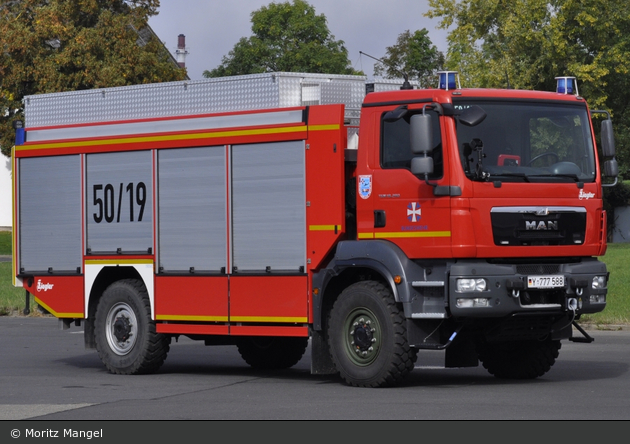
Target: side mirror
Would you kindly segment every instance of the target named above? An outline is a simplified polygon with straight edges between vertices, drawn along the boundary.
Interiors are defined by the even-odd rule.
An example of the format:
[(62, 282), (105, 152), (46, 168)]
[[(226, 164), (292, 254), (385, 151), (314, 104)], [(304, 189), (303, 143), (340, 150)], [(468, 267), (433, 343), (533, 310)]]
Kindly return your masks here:
[(428, 114), (416, 114), (410, 117), (410, 133), (411, 149), (414, 154), (423, 154), (431, 152), (433, 148), (432, 116)]
[(615, 154), (615, 146), (613, 130), (612, 125), (612, 121), (609, 119), (602, 121), (601, 126), (601, 132), (602, 154), (606, 157), (613, 157)]
[(471, 127), (475, 126), (481, 123), (487, 116), (485, 112), (481, 107), (476, 105), (472, 105), (472, 106), (462, 111), (458, 119), (463, 125)]
[(616, 159), (612, 159), (604, 162), (603, 167), (604, 175), (607, 177), (617, 177), (618, 175), (618, 164)]
[(411, 159), (411, 170), (412, 174), (417, 175), (423, 175), (425, 176), (433, 173), (434, 169), (433, 158), (429, 157), (415, 157)]

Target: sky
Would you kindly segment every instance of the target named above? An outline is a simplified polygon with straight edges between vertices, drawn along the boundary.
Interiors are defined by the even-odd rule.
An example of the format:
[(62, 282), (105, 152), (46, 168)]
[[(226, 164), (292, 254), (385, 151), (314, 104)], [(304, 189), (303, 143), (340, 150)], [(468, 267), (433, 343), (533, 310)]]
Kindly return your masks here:
[[(159, 14), (149, 19), (149, 24), (167, 48), (174, 54), (177, 48), (179, 34), (185, 34), (188, 54), (185, 63), (191, 80), (203, 79), (203, 71), (216, 68), (241, 37), (251, 37), (251, 13), (269, 4), (273, 0), (160, 0)], [(380, 58), (386, 55), (386, 47), (394, 45), (399, 34), (407, 30), (412, 31), (427, 29), (432, 43), (441, 51), (445, 53), (447, 49), (447, 31), (438, 29), (439, 20), (427, 18), (422, 15), (429, 10), (428, 0), (307, 0), (315, 9), (316, 14), (326, 16), (329, 30), (336, 40), (344, 41), (352, 67), (363, 72), (370, 78), (373, 74), (374, 60), (359, 53), (361, 52)], [(274, 0), (280, 4), (286, 0)]]

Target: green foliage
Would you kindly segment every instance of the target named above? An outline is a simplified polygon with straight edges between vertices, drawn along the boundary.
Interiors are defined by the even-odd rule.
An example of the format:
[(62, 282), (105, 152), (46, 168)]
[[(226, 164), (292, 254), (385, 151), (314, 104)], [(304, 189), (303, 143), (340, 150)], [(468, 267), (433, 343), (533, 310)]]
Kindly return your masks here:
[(577, 76), (580, 95), (587, 100), (592, 109), (605, 109), (610, 111), (614, 120), (620, 172), (627, 177), (630, 173), (630, 74), (630, 16), (627, 3), (600, 0), (428, 0), (431, 8), (426, 15), (433, 18), (441, 18), (440, 27), (449, 30), (448, 40), (447, 67), (459, 71), (464, 85), (471, 87), (509, 87), (555, 91), (555, 77), (563, 75)]
[(210, 71), (206, 70), (203, 74), (205, 78), (272, 72), (300, 72), (338, 74), (360, 74), (351, 68), (347, 52), (343, 41), (334, 39), (329, 30), (325, 16), (316, 14), (314, 7), (302, 0), (293, 0), (293, 2), (272, 3), (251, 13), (251, 18), (253, 35), (248, 38), (242, 37), (228, 55), (223, 57), (221, 65)]
[(444, 63), (444, 56), (432, 43), (429, 37), (426, 29), (416, 31), (412, 34), (408, 29), (398, 36), (396, 44), (386, 48), (386, 55), (382, 59), (384, 63), (378, 63), (374, 65), (374, 75), (384, 75), (388, 78), (399, 78), (406, 74), (409, 80), (417, 80), (422, 88), (434, 87), (436, 83), (435, 72), (441, 69)]
[(148, 18), (158, 12), (159, 0), (78, 0), (74, 1), (56, 0), (21, 0), (4, 2), (0, 6), (0, 52), (0, 145), (3, 153), (8, 156), (14, 143), (13, 121), (23, 119), (22, 100), (24, 96), (33, 94), (181, 80), (186, 78), (186, 72), (172, 62), (168, 53), (159, 41), (146, 32)]
[(614, 128), (616, 152), (616, 156), (619, 166), (619, 174), (621, 178), (630, 179), (630, 112), (623, 113), (616, 113), (622, 117), (614, 120)]
[(605, 205), (605, 209), (607, 209), (622, 206), (626, 206), (630, 205), (630, 182), (618, 182), (615, 186), (611, 187), (607, 187), (603, 188)]

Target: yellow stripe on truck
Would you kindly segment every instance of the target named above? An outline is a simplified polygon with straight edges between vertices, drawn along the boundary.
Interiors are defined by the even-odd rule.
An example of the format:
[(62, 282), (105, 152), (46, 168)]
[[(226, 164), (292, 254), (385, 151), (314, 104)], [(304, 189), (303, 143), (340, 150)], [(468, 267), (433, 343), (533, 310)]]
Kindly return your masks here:
[(302, 132), (308, 130), (312, 131), (335, 130), (339, 129), (339, 125), (313, 125), (308, 127), (302, 126), (296, 126), (277, 128), (263, 128), (243, 130), (224, 131), (157, 136), (116, 138), (112, 139), (90, 140), (85, 140), (37, 144), (16, 146), (16, 151), (22, 151), (44, 149), (67, 148), (86, 147), (96, 145), (102, 146), (107, 145), (130, 144), (136, 143), (159, 142), (197, 139), (262, 135), (279, 134), (297, 132)]
[(401, 238), (436, 238), (451, 237), (451, 231), (417, 231), (415, 232), (395, 232), (359, 233), (358, 236), (359, 239), (370, 239)]

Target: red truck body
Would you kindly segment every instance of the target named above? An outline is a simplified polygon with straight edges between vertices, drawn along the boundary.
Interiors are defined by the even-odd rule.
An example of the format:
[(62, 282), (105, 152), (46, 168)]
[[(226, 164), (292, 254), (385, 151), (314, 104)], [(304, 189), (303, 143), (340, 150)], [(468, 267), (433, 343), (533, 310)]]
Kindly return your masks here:
[[(398, 384), (413, 369), (419, 349), (445, 350), (445, 365), (454, 368), (482, 364), (497, 377), (528, 378), (541, 376), (554, 364), (562, 339), (592, 340), (575, 322), (581, 314), (599, 312), (605, 307), (608, 272), (598, 257), (606, 252), (606, 216), (602, 200), (602, 176), (616, 176), (614, 149), (607, 145), (600, 161), (587, 103), (575, 94), (512, 90), (422, 89), (369, 92), (353, 116), (347, 103), (321, 99), (333, 82), (324, 76), (284, 74), (290, 80), (298, 79), (302, 94), (298, 104), (209, 106), (185, 95), (198, 91), (212, 98), (225, 91), (221, 83), (186, 83), (146, 86), (139, 92), (130, 87), (26, 97), (26, 123), (14, 150), (14, 261), (16, 282), (66, 326), (84, 324), (86, 346), (95, 347), (108, 370), (122, 374), (156, 372), (166, 357), (172, 337), (183, 335), (211, 344), (236, 344), (246, 362), (257, 368), (284, 368), (299, 362), (311, 339), (312, 373), (340, 373), (347, 383), (363, 387)], [(253, 80), (282, 85), (283, 73), (221, 80), (247, 84)], [(358, 78), (337, 76), (343, 86)], [(172, 92), (183, 95), (162, 106)], [(574, 326), (585, 336), (573, 338)]]

